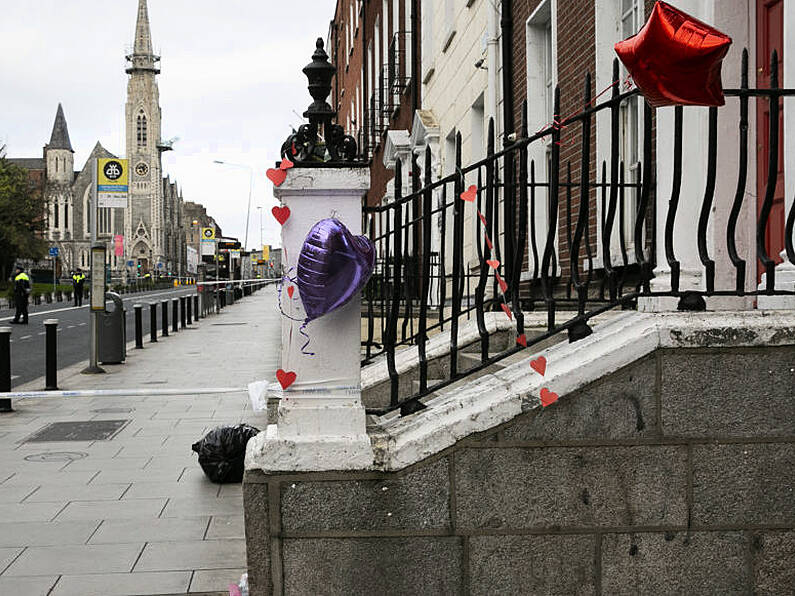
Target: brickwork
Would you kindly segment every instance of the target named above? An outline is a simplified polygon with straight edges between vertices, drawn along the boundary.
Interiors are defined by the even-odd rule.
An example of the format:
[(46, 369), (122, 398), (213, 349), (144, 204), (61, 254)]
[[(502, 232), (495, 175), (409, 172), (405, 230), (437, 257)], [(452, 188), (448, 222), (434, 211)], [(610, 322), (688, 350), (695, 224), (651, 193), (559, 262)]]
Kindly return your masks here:
[[(368, 110), (371, 95), (379, 96), (379, 77), (382, 69), (388, 61), (388, 48), (384, 48), (372, 58), (375, 63), (375, 80), (372, 79), (368, 55), (368, 45), (372, 43), (374, 55), (376, 46), (373, 42), (376, 35), (376, 22), (382, 29), (385, 21), (391, 33), (388, 37), (391, 43), (393, 33), (405, 30), (406, 12), (411, 10), (412, 0), (401, 0), (398, 5), (398, 15), (392, 14), (394, 6), (391, 1), (387, 3), (387, 15), (382, 15), (383, 6), (382, 2), (363, 2), (359, 0), (338, 0), (334, 19), (331, 26), (329, 55), (337, 70), (332, 89), (333, 106), (337, 111), (337, 122), (346, 127), (350, 116), (351, 122), (348, 132), (356, 138), (362, 151), (368, 145), (371, 158), (370, 178), (371, 186), (366, 196), (367, 205), (379, 204), (394, 173), (383, 165), (383, 154), (387, 130), (411, 130), (413, 116), (412, 95), (411, 83), (399, 94), (399, 101), (391, 113), (377, 114), (377, 118), (383, 118), (379, 134), (374, 138), (368, 138), (366, 110)], [(410, 37), (405, 37), (399, 42), (401, 49), (405, 43), (411, 43)], [(359, 108), (356, 107), (357, 88)], [(351, 7), (354, 15), (351, 24)], [(382, 31), (378, 39), (384, 39)]]
[(775, 348), (660, 350), (561, 399), (551, 407), (533, 410), (480, 436), (470, 437), (444, 452), (398, 473), (339, 473), (275, 475), (248, 472), (245, 480), (249, 570), (254, 594), (400, 594), (420, 592), (438, 594), (663, 594), (785, 593), (792, 587), (795, 546), (795, 510), (791, 491), (795, 478), (795, 418), (793, 412), (795, 345)]

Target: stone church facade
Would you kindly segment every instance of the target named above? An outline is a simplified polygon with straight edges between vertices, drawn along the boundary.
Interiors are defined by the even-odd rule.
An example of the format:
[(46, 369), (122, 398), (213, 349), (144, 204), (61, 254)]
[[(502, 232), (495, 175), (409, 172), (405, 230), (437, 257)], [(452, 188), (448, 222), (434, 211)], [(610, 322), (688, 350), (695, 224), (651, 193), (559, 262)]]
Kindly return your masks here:
[[(153, 53), (146, 0), (139, 0), (133, 52), (126, 57), (128, 81), (125, 111), (126, 133), (126, 153), (130, 169), (128, 208), (99, 208), (97, 216), (98, 241), (107, 243), (107, 260), (113, 279), (125, 279), (136, 274), (184, 275), (186, 268), (186, 244), (182, 193), (175, 181), (163, 176), (161, 156), (163, 151), (171, 150), (169, 144), (161, 141), (161, 113), (157, 80), (160, 58)], [(74, 153), (63, 108), (59, 103), (50, 141), (44, 148), (43, 158), (9, 159), (32, 172), (38, 170), (44, 181), (44, 194), (46, 201), (46, 239), (59, 249), (60, 269), (63, 275), (74, 269), (87, 269), (90, 263), (90, 205), (94, 158), (117, 157), (97, 142), (81, 171), (74, 171)], [(118, 236), (122, 237), (123, 254), (115, 254)]]

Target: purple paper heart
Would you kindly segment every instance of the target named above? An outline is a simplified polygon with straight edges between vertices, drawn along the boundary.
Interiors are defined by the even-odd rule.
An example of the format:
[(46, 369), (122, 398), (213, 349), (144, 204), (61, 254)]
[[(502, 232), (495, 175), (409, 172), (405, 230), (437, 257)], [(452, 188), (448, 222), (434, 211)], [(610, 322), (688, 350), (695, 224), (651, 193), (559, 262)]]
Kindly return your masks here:
[(372, 274), (375, 261), (375, 249), (371, 241), (365, 236), (354, 236), (345, 225), (335, 218), (320, 220), (312, 227), (303, 244), (298, 260), (296, 281), (308, 321), (318, 318), (342, 306), (360, 292)]

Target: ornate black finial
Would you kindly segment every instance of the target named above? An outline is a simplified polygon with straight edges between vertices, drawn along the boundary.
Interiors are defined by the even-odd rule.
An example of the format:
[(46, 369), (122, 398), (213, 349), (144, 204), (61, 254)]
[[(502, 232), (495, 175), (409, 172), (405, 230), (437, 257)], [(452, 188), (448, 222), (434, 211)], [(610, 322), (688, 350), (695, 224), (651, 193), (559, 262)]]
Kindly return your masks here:
[(328, 104), (327, 99), (331, 91), (331, 81), (337, 69), (329, 62), (322, 38), (317, 38), (315, 51), (312, 56), (312, 62), (302, 69), (308, 80), (308, 90), (314, 100), (302, 115), (309, 120), (309, 124), (300, 125), (298, 131), (288, 137), (281, 149), (281, 156), (297, 163), (311, 163), (341, 161), (351, 161), (356, 158), (357, 150), (356, 142), (351, 136), (346, 134), (343, 127), (332, 122), (337, 112)]

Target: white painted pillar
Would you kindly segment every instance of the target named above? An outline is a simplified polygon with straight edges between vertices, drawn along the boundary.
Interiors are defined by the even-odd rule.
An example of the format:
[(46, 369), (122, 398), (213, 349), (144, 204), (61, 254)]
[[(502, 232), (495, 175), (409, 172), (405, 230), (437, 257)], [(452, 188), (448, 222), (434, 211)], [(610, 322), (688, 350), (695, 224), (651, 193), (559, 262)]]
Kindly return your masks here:
[[(784, 147), (785, 223), (795, 199), (795, 97), (785, 97), (783, 100), (784, 136), (782, 140)], [(784, 0), (784, 44), (783, 79), (782, 86), (786, 88), (795, 88), (795, 52), (795, 34), (792, 29), (795, 25), (795, 0)], [(795, 289), (795, 265), (789, 262), (785, 250), (781, 254), (784, 261), (776, 267), (775, 276), (775, 288), (791, 290)], [(758, 309), (795, 309), (795, 297), (789, 296), (758, 296)], [(765, 278), (760, 285), (760, 289), (765, 289)]]
[[(283, 391), (278, 384), (269, 385), (269, 396), (280, 398), (276, 423), (250, 441), (247, 448), (246, 468), (277, 471), (362, 469), (373, 463), (373, 454), (365, 427), (365, 410), (361, 402), (360, 369), (361, 316), (360, 299), (358, 295), (346, 305), (309, 323), (306, 332), (312, 340), (306, 350), (315, 353), (310, 356), (301, 352), (305, 339), (299, 332), (302, 323), (282, 317), (281, 368), (297, 375), (294, 384)], [(355, 235), (361, 234), (361, 208), (363, 195), (369, 187), (369, 170), (365, 168), (296, 168), (288, 171), (287, 180), (273, 192), (292, 213), (282, 228), (283, 262), (287, 277), (294, 277), (301, 248), (310, 229), (321, 219), (336, 217)], [(289, 317), (303, 320), (304, 312), (297, 289), (292, 300), (286, 291), (291, 282), (285, 282), (281, 297), (282, 308)]]

